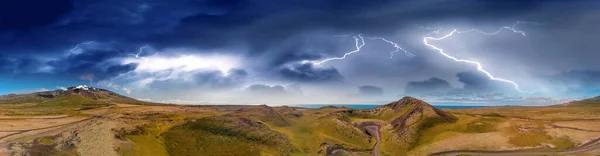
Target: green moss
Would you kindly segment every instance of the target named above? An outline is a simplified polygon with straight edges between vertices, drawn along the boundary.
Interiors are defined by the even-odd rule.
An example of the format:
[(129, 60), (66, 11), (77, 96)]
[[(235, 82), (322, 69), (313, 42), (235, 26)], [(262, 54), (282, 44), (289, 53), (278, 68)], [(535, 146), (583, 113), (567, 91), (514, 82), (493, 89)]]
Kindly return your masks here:
[(118, 154), (121, 156), (136, 156), (136, 154), (133, 149), (133, 145), (130, 143), (122, 143), (119, 145)]
[(563, 150), (574, 148), (576, 145), (567, 137), (560, 137), (562, 138), (557, 138), (553, 139), (550, 143), (555, 146), (556, 150), (561, 151), (565, 151)]
[[(413, 148), (418, 148), (432, 143), (455, 135), (461, 133), (475, 133), (484, 132), (495, 131), (498, 124), (505, 120), (504, 118), (494, 117), (481, 117), (466, 115), (458, 115), (454, 114), (460, 119), (454, 123), (445, 123), (447, 122), (439, 123), (438, 119), (433, 119), (425, 120), (421, 128), (420, 134), (419, 139), (413, 146)], [(475, 123), (485, 123), (484, 125), (474, 124)]]
[(538, 146), (548, 142), (553, 139), (552, 138), (552, 137), (543, 132), (520, 132), (514, 136), (509, 139), (509, 143), (513, 144), (514, 145), (523, 147), (532, 146)]
[(490, 117), (506, 117), (502, 115), (497, 113), (487, 113), (489, 114), (484, 114), (481, 116)]
[(45, 137), (44, 137), (40, 138), (39, 139), (39, 143), (45, 145), (51, 145), (55, 143), (50, 139)]
[(496, 127), (492, 124), (485, 122), (480, 121), (476, 121), (476, 122), (469, 123), (465, 132), (472, 133), (483, 133), (496, 131)]
[(405, 107), (397, 113), (394, 110), (390, 109), (386, 109), (381, 112), (378, 115), (377, 113), (377, 118), (383, 120), (387, 121), (391, 121), (399, 117), (404, 115), (405, 114), (410, 110), (412, 109), (412, 105), (409, 105)]
[(146, 134), (144, 135), (132, 135), (126, 136), (127, 139), (133, 142), (132, 147), (131, 146), (132, 151), (130, 152), (126, 149), (122, 152), (127, 153), (133, 153), (138, 156), (159, 156), (168, 155), (168, 153), (165, 147), (161, 137), (159, 137), (152, 135)]
[(347, 122), (342, 119), (338, 119), (335, 117), (330, 117), (324, 118), (318, 120), (317, 125), (318, 129), (324, 134), (326, 135), (342, 141), (352, 145), (347, 145), (344, 147), (350, 148), (370, 147), (369, 139), (369, 136), (362, 131), (355, 128), (351, 123)]
[(440, 117), (429, 117), (431, 118), (427, 118), (423, 119), (419, 127), (419, 130), (425, 130), (430, 128), (436, 125), (436, 124), (445, 123), (445, 119), (444, 119)]

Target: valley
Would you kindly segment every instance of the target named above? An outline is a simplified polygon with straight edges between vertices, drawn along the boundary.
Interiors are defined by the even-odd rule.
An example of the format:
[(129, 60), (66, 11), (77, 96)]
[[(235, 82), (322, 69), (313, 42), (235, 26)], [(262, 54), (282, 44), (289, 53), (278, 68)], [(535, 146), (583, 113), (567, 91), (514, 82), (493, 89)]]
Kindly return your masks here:
[[(596, 155), (600, 153), (600, 107), (591, 104), (536, 107), (495, 107), (460, 109), (438, 109), (418, 99), (409, 97), (372, 109), (356, 109), (329, 106), (316, 109), (283, 106), (273, 107), (265, 105), (236, 106), (186, 105), (170, 105), (141, 102), (104, 90), (95, 89), (85, 90), (71, 88), (66, 91), (55, 91), (53, 97), (35, 98), (39, 93), (28, 95), (11, 95), (25, 102), (0, 104), (0, 155), (138, 155), (142, 156), (163, 155), (370, 155), (383, 156), (406, 155)], [(11, 101), (11, 98), (1, 97), (0, 102)]]

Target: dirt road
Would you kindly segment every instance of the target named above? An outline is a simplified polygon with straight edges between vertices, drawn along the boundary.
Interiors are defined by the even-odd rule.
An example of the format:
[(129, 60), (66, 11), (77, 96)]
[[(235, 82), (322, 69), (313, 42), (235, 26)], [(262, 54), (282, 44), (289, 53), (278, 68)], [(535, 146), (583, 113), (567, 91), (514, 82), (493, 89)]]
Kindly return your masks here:
[(376, 138), (376, 143), (373, 148), (371, 152), (374, 156), (378, 156), (379, 151), (378, 151), (381, 140), (380, 128), (381, 126), (374, 122), (364, 122), (359, 125), (359, 127), (362, 129), (366, 131), (372, 136)]
[[(16, 132), (14, 133), (0, 137), (0, 147), (8, 145), (8, 144), (28, 139), (33, 138), (39, 137), (48, 133), (57, 131), (58, 130), (64, 130), (62, 129), (58, 129), (52, 130), (53, 128), (66, 127), (80, 123), (91, 120), (95, 118), (101, 117), (103, 115), (110, 113), (110, 108), (107, 108), (107, 112), (103, 113), (99, 115), (94, 115), (93, 117), (89, 117), (84, 119), (72, 122), (57, 125), (39, 128), (27, 129), (23, 130), (5, 131), (1, 131), (4, 132)], [(47, 131), (43, 131), (38, 133), (23, 137), (10, 140), (5, 140), (8, 138), (15, 135), (31, 132), (35, 131), (39, 131), (42, 130), (49, 130)], [(50, 118), (32, 118), (35, 119), (57, 119), (56, 117), (52, 117)], [(13, 118), (12, 120), (24, 119), (24, 118)], [(65, 118), (63, 117), (57, 117), (60, 118)], [(26, 118), (25, 119), (29, 119), (30, 118)]]
[(573, 127), (562, 126), (551, 124), (549, 125), (554, 128), (559, 128), (568, 129), (580, 131), (591, 132), (600, 132), (600, 131), (594, 130), (590, 130)]

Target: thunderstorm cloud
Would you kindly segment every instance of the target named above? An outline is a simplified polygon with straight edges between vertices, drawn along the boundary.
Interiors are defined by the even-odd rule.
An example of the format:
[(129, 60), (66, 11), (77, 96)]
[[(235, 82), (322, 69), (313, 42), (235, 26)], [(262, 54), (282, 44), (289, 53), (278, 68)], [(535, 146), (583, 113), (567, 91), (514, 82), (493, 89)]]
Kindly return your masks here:
[[(597, 51), (596, 34), (600, 33), (599, 2), (586, 0), (564, 1), (514, 0), (495, 1), (489, 0), (370, 0), (286, 0), (200, 0), (196, 1), (180, 0), (163, 1), (159, 0), (21, 0), (0, 2), (0, 94), (84, 84), (111, 89), (139, 99), (152, 99), (159, 102), (206, 104), (287, 103), (365, 103), (396, 100), (399, 96), (409, 95), (418, 96), (432, 102), (483, 102), (492, 105), (536, 103), (600, 95), (600, 55)], [(525, 33), (505, 29), (493, 36), (482, 33), (462, 33), (431, 43), (453, 57), (480, 62), (484, 70), (497, 77), (515, 82), (523, 91), (516, 90), (512, 84), (493, 80), (473, 64), (455, 61), (422, 43), (425, 36), (441, 37), (455, 30), (477, 30), (491, 32), (508, 27)], [(313, 63), (340, 56), (352, 51), (356, 51), (340, 60), (333, 60), (320, 64)], [(365, 44), (357, 52), (358, 39), (363, 39)], [(406, 55), (398, 47), (410, 53)]]

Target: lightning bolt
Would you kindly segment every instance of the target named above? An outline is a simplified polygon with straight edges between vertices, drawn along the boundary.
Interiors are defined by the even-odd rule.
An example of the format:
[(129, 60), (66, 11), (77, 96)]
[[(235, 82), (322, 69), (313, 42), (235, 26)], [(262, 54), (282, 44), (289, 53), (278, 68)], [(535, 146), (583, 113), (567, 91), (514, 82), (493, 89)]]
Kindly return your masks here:
[(303, 61), (303, 63), (311, 63), (315, 65), (320, 65), (329, 61), (336, 60), (340, 60), (344, 59), (348, 56), (353, 54), (359, 52), (361, 49), (365, 44), (364, 38), (363, 38), (361, 34), (360, 34), (356, 36), (352, 36), (355, 40), (355, 45), (356, 49), (352, 51), (346, 53), (341, 57), (337, 57), (329, 58), (319, 61)]
[(141, 47), (139, 47), (139, 49), (138, 53), (134, 54), (127, 54), (133, 56), (136, 58), (140, 58), (140, 53), (141, 55), (144, 51), (143, 50), (147, 48), (150, 48), (149, 45), (145, 45)]
[[(479, 62), (473, 61), (471, 60), (459, 59), (444, 52), (444, 50), (429, 43), (430, 40), (440, 41), (450, 37), (456, 34), (468, 33), (473, 32), (479, 33), (485, 35), (495, 35), (502, 32), (504, 30), (509, 30), (515, 33), (518, 33), (526, 37), (526, 32), (515, 29), (518, 24), (527, 23), (536, 23), (534, 22), (526, 22), (516, 21), (518, 22), (512, 25), (502, 27), (496, 31), (492, 32), (488, 32), (482, 31), (478, 29), (472, 29), (463, 31), (459, 31), (455, 29), (448, 34), (438, 38), (428, 36), (423, 38), (424, 45), (437, 51), (444, 56), (457, 62), (462, 62), (477, 65), (477, 70), (483, 73), (492, 80), (498, 81), (506, 83), (512, 84), (516, 90), (522, 93), (531, 93), (521, 90), (519, 84), (513, 81), (507, 79), (499, 78), (494, 76), (489, 72), (483, 68), (483, 65)], [(438, 29), (434, 34), (438, 34), (440, 29)]]
[(84, 42), (76, 44), (74, 47), (68, 50), (71, 54), (78, 54), (82, 52), (82, 50), (80, 46), (83, 45), (87, 45), (96, 43), (96, 41), (86, 41), (88, 42)]
[(406, 56), (410, 57), (414, 57), (415, 55), (407, 51), (396, 43), (381, 37), (368, 37), (369, 39), (376, 40), (383, 40), (385, 42), (392, 44), (396, 50), (391, 52), (390, 53), (390, 59), (392, 59), (395, 53), (400, 52), (398, 51), (403, 51)]
[[(358, 52), (360, 52), (361, 48), (366, 45), (366, 43), (364, 38), (360, 33), (359, 35), (353, 36), (352, 36), (355, 40), (355, 50), (346, 53), (341, 57), (335, 57), (329, 58), (319, 61), (302, 61), (302, 63), (311, 63), (315, 65), (320, 65), (327, 62), (334, 60), (340, 60), (344, 59), (348, 56)], [(390, 58), (391, 60), (396, 52), (403, 51), (406, 56), (411, 57), (416, 56), (403, 48), (398, 44), (382, 37), (366, 37), (367, 39), (376, 40), (381, 40), (390, 44), (394, 46), (395, 50), (391, 52), (390, 53)], [(344, 37), (349, 35), (342, 35), (344, 36), (338, 36), (340, 37)]]

